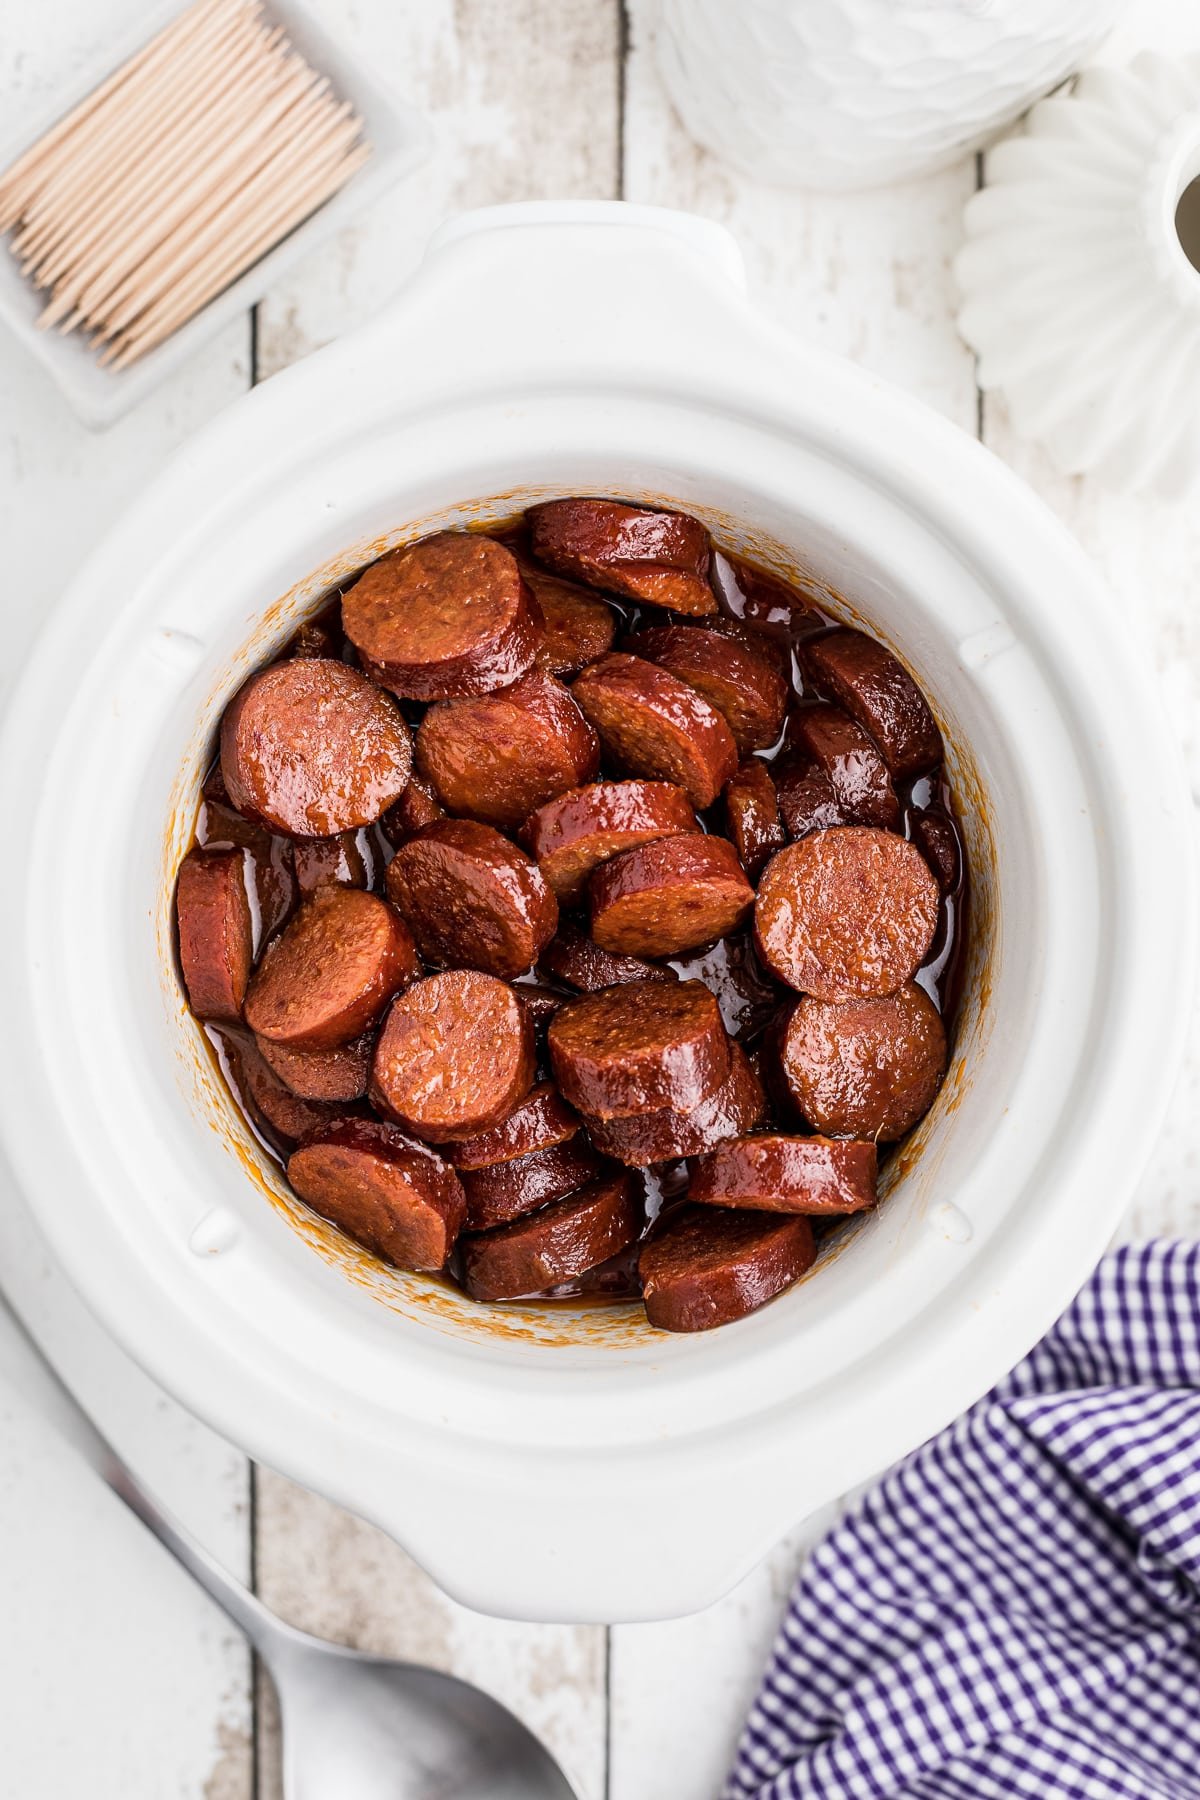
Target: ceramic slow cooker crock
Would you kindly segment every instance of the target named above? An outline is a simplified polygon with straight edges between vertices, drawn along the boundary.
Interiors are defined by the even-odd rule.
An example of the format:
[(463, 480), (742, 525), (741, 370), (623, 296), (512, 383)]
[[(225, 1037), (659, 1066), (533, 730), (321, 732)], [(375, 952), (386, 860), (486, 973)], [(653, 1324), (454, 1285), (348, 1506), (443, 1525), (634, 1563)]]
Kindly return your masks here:
[[(459, 1599), (509, 1616), (595, 1620), (663, 1617), (705, 1605), (742, 1575), (788, 1525), (937, 1429), (1019, 1357), (1066, 1302), (1103, 1248), (1154, 1137), (1183, 1035), (1192, 916), (1181, 782), (1147, 682), (1080, 552), (1025, 488), (977, 445), (911, 400), (768, 327), (746, 303), (737, 248), (720, 229), (680, 215), (601, 205), (506, 208), (460, 219), (438, 235), (418, 276), (378, 322), (255, 391), (192, 441), (115, 527), (56, 609), (11, 709), (0, 764), (10, 862), (1, 898), (4, 1141), (56, 1254), (109, 1329), (169, 1390), (247, 1451), (389, 1530)], [(654, 1334), (632, 1308), (481, 1308), (440, 1284), (376, 1266), (292, 1202), (240, 1123), (181, 995), (172, 952), (171, 895), (221, 708), (248, 670), (273, 651), (334, 579), (391, 545), (443, 525), (507, 516), (537, 497), (605, 492), (693, 510), (726, 542), (818, 587), (834, 610), (864, 618), (912, 667), (941, 715), (976, 881), (968, 995), (943, 1096), (889, 1173), (887, 1203), (831, 1247), (810, 1279), (743, 1323), (692, 1338)]]

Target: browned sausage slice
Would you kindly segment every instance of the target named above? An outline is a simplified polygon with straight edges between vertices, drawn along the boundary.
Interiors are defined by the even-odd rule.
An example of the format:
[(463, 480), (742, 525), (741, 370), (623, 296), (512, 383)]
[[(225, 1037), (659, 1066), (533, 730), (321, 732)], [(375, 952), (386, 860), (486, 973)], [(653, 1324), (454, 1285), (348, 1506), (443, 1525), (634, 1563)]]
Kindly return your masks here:
[(637, 844), (698, 829), (695, 813), (683, 790), (671, 783), (655, 781), (594, 782), (559, 795), (530, 815), (521, 834), (561, 903), (573, 904), (583, 895), (590, 873), (606, 859)]
[(688, 1192), (692, 1201), (728, 1207), (810, 1215), (843, 1214), (871, 1208), (876, 1202), (877, 1157), (874, 1142), (774, 1134), (762, 1134), (729, 1139), (693, 1162)]
[[(825, 622), (812, 597), (805, 589), (813, 585), (804, 578), (793, 577), (791, 586), (764, 569), (714, 549), (711, 573), (712, 584), (726, 613), (748, 628), (787, 644), (809, 633), (824, 629)], [(790, 646), (787, 661), (790, 667)]]
[(221, 850), (192, 850), (180, 866), (176, 895), (176, 912), (181, 967), (192, 1010), (200, 1018), (231, 1021), (240, 1019), (250, 975), (253, 952), (253, 919), (247, 891), (246, 857), (240, 849)]
[(790, 837), (798, 841), (812, 832), (851, 823), (837, 800), (828, 772), (806, 753), (792, 749), (772, 765), (780, 811)]
[(230, 805), (217, 768), (211, 794), (207, 781), (196, 828), (198, 845), (210, 850), (232, 847), (248, 850), (258, 908), (254, 934), (255, 950), (278, 931), (293, 911), (298, 897), (293, 854), (297, 841), (271, 832), (265, 826), (244, 817)]
[(268, 946), (249, 984), (244, 1011), (246, 1021), (256, 1035), (298, 1049), (327, 1049), (351, 1042), (372, 1026), (393, 994), (415, 979), (421, 970), (414, 941), (402, 918), (383, 899), (355, 888), (325, 887), (301, 908), (282, 934)]
[(425, 959), (439, 966), (476, 968), (507, 979), (531, 967), (553, 935), (558, 921), (558, 905), (534, 862), (494, 828), (464, 819), (444, 819), (424, 828), (402, 846), (388, 866), (385, 878), (387, 893), (406, 920)]
[(762, 1121), (767, 1106), (761, 1082), (740, 1046), (732, 1044), (729, 1075), (711, 1098), (685, 1113), (668, 1108), (605, 1121), (591, 1120), (588, 1132), (596, 1149), (629, 1166), (638, 1167), (699, 1155), (728, 1137), (745, 1134)]
[(357, 833), (347, 832), (332, 837), (298, 840), (293, 849), (293, 861), (297, 884), (302, 899), (310, 898), (320, 887), (338, 884), (361, 888), (370, 886), (370, 874)]
[(871, 739), (848, 715), (832, 705), (822, 702), (795, 708), (789, 721), (788, 737), (825, 772), (845, 822), (893, 829), (899, 824), (900, 808), (886, 765)]
[(947, 814), (936, 808), (916, 811), (912, 817), (912, 837), (933, 870), (943, 894), (951, 894), (958, 885), (961, 873), (961, 857), (958, 836), (953, 823)]
[(541, 613), (542, 627), (534, 665), (553, 676), (575, 673), (608, 651), (615, 637), (617, 621), (612, 608), (604, 601), (577, 584), (549, 573), (518, 557), (522, 574)]
[(291, 657), (302, 658), (318, 657), (340, 659), (343, 635), (340, 629), (340, 622), (336, 610), (303, 622), (287, 647), (287, 652)]
[(235, 1093), (243, 1103), (252, 1123), (277, 1148), (290, 1148), (330, 1122), (345, 1115), (345, 1106), (302, 1097), (285, 1084), (263, 1057), (256, 1042), (241, 1032), (220, 1032), (220, 1060)]
[(514, 830), (538, 805), (594, 776), (600, 763), (596, 736), (566, 687), (537, 669), (504, 691), (483, 698), (449, 701), (429, 709), (418, 730), (416, 744), (418, 768), (448, 811)]
[(522, 980), (517, 985), (517, 991), (522, 1003), (530, 1017), (536, 1031), (542, 1030), (569, 996), (562, 990), (551, 987), (541, 982)]
[(609, 988), (566, 1003), (550, 1024), (547, 1040), (554, 1072), (564, 1096), (581, 1111), (605, 1120), (669, 1107), (685, 1112), (714, 1095), (729, 1073), (730, 1050), (717, 1001), (704, 984), (694, 981), (673, 985), (644, 982)]
[(385, 813), (380, 822), (385, 833), (392, 844), (397, 847), (425, 826), (445, 817), (445, 811), (427, 782), (419, 776), (414, 774), (404, 792)]
[(936, 1007), (920, 987), (911, 982), (889, 997), (832, 1004), (806, 996), (796, 1004), (780, 1038), (780, 1063), (786, 1083), (803, 1116), (820, 1133), (890, 1141), (901, 1138), (932, 1106), (946, 1068), (947, 1048), (944, 1026)]
[(612, 652), (583, 671), (571, 689), (578, 704), (598, 732), (605, 750), (620, 766), (637, 774), (672, 782), (684, 789), (693, 805), (702, 810), (711, 805), (737, 766), (737, 747), (724, 717), (686, 682), (642, 658)]
[(344, 1120), (325, 1127), (290, 1156), (286, 1170), (292, 1188), (311, 1208), (365, 1247), (405, 1270), (436, 1272), (444, 1267), (465, 1218), (465, 1201), (457, 1175), (438, 1156), (410, 1140), (394, 1127), (376, 1120)]
[(231, 800), (237, 809), (277, 830), (299, 837), (327, 837), (373, 823), (406, 788), (413, 756), (408, 728), (395, 702), (363, 674), (336, 660), (313, 658), (279, 662), (249, 678), (223, 714), (220, 743), (222, 775)]
[(790, 638), (785, 627), (758, 624), (751, 619), (743, 619), (720, 613), (704, 621), (703, 630), (716, 632), (740, 645), (760, 660), (766, 661), (783, 680), (786, 686), (790, 686), (792, 667)]
[(726, 632), (694, 626), (658, 626), (640, 631), (624, 641), (622, 649), (656, 663), (690, 684), (724, 716), (742, 756), (775, 744), (781, 729), (788, 697), (787, 683), (768, 657)]
[(812, 1266), (817, 1251), (808, 1219), (685, 1206), (671, 1216), (643, 1245), (638, 1263), (648, 1320), (660, 1330), (692, 1333), (723, 1325), (750, 1314), (792, 1285)]
[(897, 658), (881, 644), (859, 631), (840, 629), (806, 641), (800, 656), (805, 674), (870, 733), (881, 750), (889, 769), (896, 780), (909, 780), (932, 769), (943, 759), (942, 737), (923, 694)]
[(265, 1062), (293, 1093), (303, 1098), (318, 1101), (348, 1103), (362, 1098), (367, 1090), (373, 1045), (369, 1034), (348, 1043), (331, 1049), (309, 1050), (291, 1048), (264, 1038), (256, 1040), (259, 1052)]
[(937, 926), (940, 898), (937, 881), (914, 845), (893, 834), (870, 827), (845, 827), (816, 832), (779, 852), (764, 871), (757, 893), (755, 929), (760, 955), (778, 978), (800, 991), (832, 1002), (891, 994), (911, 978), (929, 948)]
[(468, 532), (443, 532), (395, 550), (367, 568), (342, 601), (343, 628), (375, 676), (400, 696), (426, 701), (481, 695), (512, 683), (532, 666), (539, 638), (540, 621), (511, 550), (490, 537)]
[(775, 851), (788, 840), (781, 819), (779, 799), (771, 773), (760, 759), (751, 757), (742, 764), (726, 785), (723, 798), (727, 829), (740, 863), (751, 879), (756, 879)]
[(592, 934), (598, 946), (617, 953), (654, 957), (676, 956), (718, 940), (741, 925), (754, 905), (754, 893), (728, 840), (698, 832), (661, 839), (626, 850), (608, 860), (593, 873), (590, 884)]
[(530, 1297), (577, 1278), (605, 1262), (636, 1241), (641, 1224), (632, 1178), (624, 1171), (599, 1178), (576, 1193), (490, 1232), (463, 1239), (464, 1281), (468, 1292), (477, 1300), (492, 1301)]
[(370, 1092), (374, 1103), (420, 1137), (438, 1143), (473, 1137), (501, 1122), (530, 1090), (534, 1072), (533, 1031), (529, 1016), (513, 987), (485, 973), (455, 969), (413, 984), (393, 1004), (375, 1049)]
[(668, 967), (649, 963), (639, 958), (617, 955), (602, 949), (587, 935), (567, 921), (560, 921), (557, 933), (543, 952), (539, 966), (545, 973), (585, 993), (590, 993), (612, 986), (634, 982), (674, 982), (678, 980), (676, 972)]
[(461, 1177), (467, 1200), (467, 1230), (478, 1231), (490, 1229), (566, 1196), (600, 1174), (602, 1164), (581, 1133), (562, 1144), (535, 1151), (523, 1157), (462, 1173)]
[(474, 1137), (455, 1143), (449, 1153), (452, 1161), (459, 1170), (475, 1170), (517, 1158), (564, 1143), (579, 1131), (581, 1121), (550, 1082), (538, 1083), (497, 1126)]
[(683, 614), (700, 615), (716, 612), (717, 601), (707, 581), (711, 549), (706, 528), (687, 513), (654, 511), (604, 499), (572, 498), (543, 503), (527, 509), (532, 549), (537, 560), (558, 573)]

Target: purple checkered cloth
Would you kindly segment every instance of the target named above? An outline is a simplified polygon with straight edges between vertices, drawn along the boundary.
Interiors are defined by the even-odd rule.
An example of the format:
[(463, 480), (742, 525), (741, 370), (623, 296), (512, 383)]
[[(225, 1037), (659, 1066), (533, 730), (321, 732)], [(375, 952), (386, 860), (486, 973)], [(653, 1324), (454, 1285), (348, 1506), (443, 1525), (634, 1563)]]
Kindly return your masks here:
[(820, 1545), (802, 1572), (740, 1745), (726, 1800), (1118, 1800), (1193, 1800), (1200, 1795), (1200, 1244), (1153, 1242), (1109, 1255), (1068, 1311), (1027, 1360), (957, 1422), (891, 1471)]

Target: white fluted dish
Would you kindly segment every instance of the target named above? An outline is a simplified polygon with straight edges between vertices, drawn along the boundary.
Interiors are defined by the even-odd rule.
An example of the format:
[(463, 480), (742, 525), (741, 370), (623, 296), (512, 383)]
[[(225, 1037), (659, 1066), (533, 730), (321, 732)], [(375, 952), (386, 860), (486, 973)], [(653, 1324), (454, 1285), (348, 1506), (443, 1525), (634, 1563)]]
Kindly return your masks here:
[[(979, 358), (980, 384), (1003, 395), (1018, 435), (1042, 443), (1059, 469), (1068, 474), (1093, 473), (1112, 486), (1181, 498), (1200, 482), (1200, 270), (1188, 259), (1175, 220), (1180, 197), (1200, 173), (1200, 57), (1164, 58), (1147, 52), (1125, 70), (1087, 69), (1070, 94), (1045, 100), (1033, 109), (1022, 132), (988, 155), (985, 186), (965, 209), (968, 241), (954, 265), (963, 297), (959, 327)], [(1191, 254), (1200, 255), (1200, 230)]]

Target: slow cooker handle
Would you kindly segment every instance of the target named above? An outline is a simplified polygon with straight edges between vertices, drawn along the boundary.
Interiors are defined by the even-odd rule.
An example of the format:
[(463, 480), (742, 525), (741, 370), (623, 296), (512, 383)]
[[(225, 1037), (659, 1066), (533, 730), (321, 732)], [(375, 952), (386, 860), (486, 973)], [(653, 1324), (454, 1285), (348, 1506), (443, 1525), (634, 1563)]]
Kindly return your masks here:
[(417, 271), (374, 320), (311, 359), (329, 378), (325, 431), (340, 416), (357, 432), (365, 418), (446, 405), (457, 395), (477, 396), (488, 389), (537, 391), (599, 377), (629, 388), (661, 381), (665, 374), (690, 382), (697, 367), (711, 366), (717, 347), (733, 365), (770, 331), (750, 308), (742, 252), (724, 226), (683, 212), (616, 202), (550, 202), (507, 205), (461, 214), (437, 230)]
[(713, 268), (744, 292), (747, 284), (743, 255), (733, 235), (717, 222), (681, 210), (615, 201), (551, 201), (514, 203), (471, 210), (451, 217), (434, 233), (425, 252), (427, 262), (452, 245), (488, 232), (579, 227), (643, 231), (662, 234), (680, 241), (709, 262)]

